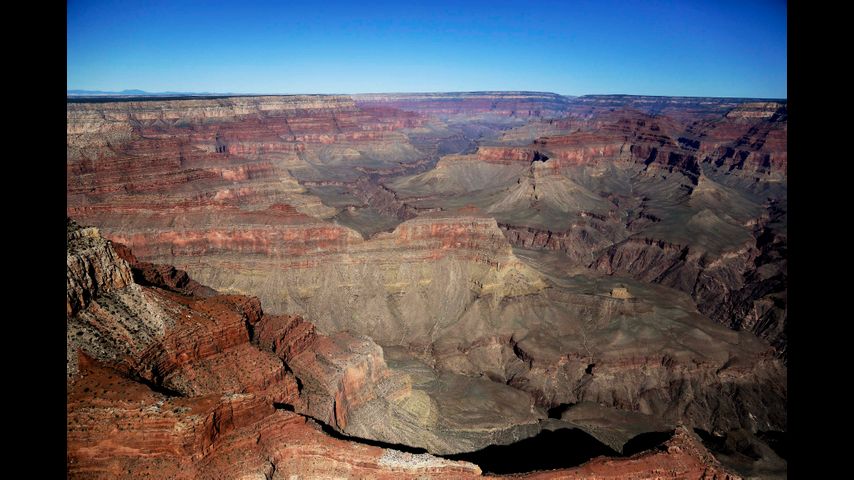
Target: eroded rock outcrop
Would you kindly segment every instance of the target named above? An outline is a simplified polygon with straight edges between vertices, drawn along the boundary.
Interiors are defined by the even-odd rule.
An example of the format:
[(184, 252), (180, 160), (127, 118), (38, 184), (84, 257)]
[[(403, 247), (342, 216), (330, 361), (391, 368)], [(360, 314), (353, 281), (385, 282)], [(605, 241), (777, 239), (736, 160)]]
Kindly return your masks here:
[[(299, 384), (282, 359), (250, 342), (266, 340), (264, 316), (257, 298), (211, 295), (200, 297), (171, 291), (168, 282), (143, 286), (131, 283), (118, 287), (112, 275), (94, 275), (84, 291), (90, 303), (68, 319), (68, 354), (76, 359), (69, 373), (68, 414), (68, 470), (73, 478), (113, 478), (126, 475), (157, 478), (216, 478), (273, 474), (332, 475), (407, 478), (426, 474), (455, 478), (479, 475), (481, 469), (471, 464), (449, 461), (426, 455), (416, 457), (330, 438), (304, 417), (274, 407), (300, 404)], [(77, 267), (84, 259), (109, 271), (121, 271), (130, 280), (130, 266), (96, 230), (81, 228), (69, 221), (69, 278), (78, 273)], [(290, 328), (285, 324), (284, 333), (291, 348), (278, 343), (277, 352), (304, 350), (308, 345), (298, 340), (314, 334), (309, 323)], [(84, 338), (76, 332), (94, 318), (100, 320), (98, 335)], [(97, 314), (108, 301), (122, 306), (106, 316)], [(154, 307), (160, 316), (159, 330), (149, 332)], [(370, 386), (354, 385), (348, 395), (357, 396)], [(269, 326), (281, 326), (284, 317), (270, 317)], [(116, 345), (128, 340), (128, 351), (117, 351)], [(345, 372), (351, 363), (335, 357)], [(79, 292), (78, 283), (69, 283), (69, 291)], [(307, 328), (309, 335), (296, 333)]]
[[(251, 329), (261, 318), (261, 308), (257, 299), (234, 296), (210, 296), (210, 289), (198, 287), (208, 298), (189, 296), (184, 292), (172, 292), (174, 283), (152, 283), (156, 278), (148, 277), (149, 288), (129, 282), (118, 289), (112, 276), (96, 275), (84, 291), (90, 302), (85, 308), (68, 317), (67, 328), (69, 365), (68, 372), (70, 379), (76, 374), (78, 350), (98, 361), (112, 365), (131, 376), (176, 394), (191, 397), (217, 393), (256, 393), (269, 396), (279, 403), (293, 403), (297, 395), (297, 383), (278, 358), (251, 345)], [(112, 244), (90, 229), (80, 228), (69, 221), (68, 246), (69, 278), (83, 260), (99, 265), (103, 271), (122, 271), (130, 281), (131, 267), (114, 249)], [(82, 234), (86, 235), (85, 245), (79, 242)], [(78, 285), (69, 283), (69, 293)], [(145, 276), (138, 268), (136, 277)], [(152, 265), (143, 265), (147, 271)]]
[(69, 253), (67, 257), (67, 315), (72, 316), (86, 308), (95, 296), (122, 289), (132, 283), (132, 276), (129, 266), (124, 262), (117, 258), (117, 254), (104, 242), (100, 241), (100, 235), (98, 229), (93, 227), (81, 228), (75, 223), (68, 219), (67, 226), (67, 249)]
[(215, 220), (223, 224), (234, 210), (264, 212), (273, 205), (286, 204), (318, 218), (331, 218), (339, 211), (322, 203), (298, 183), (298, 179), (333, 179), (353, 181), (367, 171), (401, 167), (425, 161), (426, 155), (412, 146), (400, 130), (418, 125), (417, 115), (392, 109), (358, 109), (348, 96), (309, 96), (243, 97), (216, 99), (67, 104), (67, 174), (68, 214), (80, 221), (94, 223), (106, 231), (133, 234), (161, 221), (193, 224), (203, 217), (205, 224)]
[(236, 478), (288, 478), (293, 475), (314, 478), (342, 477), (347, 478), (467, 478), (480, 476), (480, 468), (470, 463), (450, 461), (428, 455), (418, 457), (377, 447), (358, 444), (332, 438), (322, 432), (320, 426), (295, 413), (275, 409), (271, 403), (253, 394), (214, 394), (190, 398), (165, 396), (102, 367), (86, 365), (68, 395), (68, 473), (70, 478), (172, 478), (195, 479)]
[(206, 283), (240, 292), (251, 292), (259, 296), (270, 311), (277, 313), (299, 313), (315, 319), (318, 326), (328, 333), (347, 329), (370, 336), (381, 344), (396, 344), (418, 338), (427, 338), (452, 324), (470, 302), (488, 294), (492, 300), (529, 294), (544, 286), (535, 273), (516, 259), (495, 221), (479, 212), (463, 211), (421, 216), (401, 224), (392, 232), (378, 234), (368, 241), (347, 227), (325, 224), (303, 217), (269, 226), (260, 217), (254, 225), (241, 226), (236, 220), (224, 230), (182, 231), (127, 237), (114, 233), (111, 238), (132, 246), (137, 254), (156, 261), (183, 259), (178, 265)]
[[(397, 180), (389, 185), (413, 208), (439, 208), (465, 198), (495, 217), (510, 242), (518, 248), (560, 251), (578, 265), (669, 286), (691, 294), (701, 312), (732, 328), (748, 330), (769, 341), (784, 360), (786, 356), (786, 149), (787, 114), (786, 103), (642, 97), (583, 97), (576, 99), (564, 119), (536, 121), (506, 133), (499, 144), (483, 144), (475, 154), (445, 156), (432, 171)], [(534, 141), (519, 145), (519, 139), (535, 137)]]
[(701, 249), (645, 238), (632, 238), (608, 248), (592, 263), (592, 267), (610, 274), (618, 272), (646, 281), (658, 283), (678, 289), (690, 294), (702, 312), (719, 322), (738, 330), (747, 330), (769, 341), (784, 359), (787, 349), (786, 325), (787, 271), (785, 234), (759, 229), (756, 241), (717, 255), (711, 255)]
[[(298, 317), (264, 315), (256, 298), (175, 292), (167, 282), (154, 284), (148, 276), (149, 286), (130, 284), (117, 289), (137, 291), (145, 301), (158, 300), (163, 315), (171, 319), (158, 334), (148, 338), (145, 353), (109, 356), (95, 349), (91, 356), (81, 343), (69, 340), (68, 351), (78, 357), (77, 368), (69, 377), (68, 402), (68, 471), (71, 478), (112, 478), (129, 475), (139, 478), (215, 478), (257, 476), (277, 478), (282, 475), (361, 478), (465, 478), (481, 476), (481, 468), (469, 463), (363, 445), (327, 436), (316, 422), (282, 408), (291, 405), (299, 412), (330, 419), (330, 425), (345, 432), (352, 423), (364, 422), (366, 408), (372, 415), (359, 432), (406, 425), (374, 414), (398, 415), (407, 408), (428, 422), (419, 426), (429, 433), (429, 414), (413, 406), (434, 402), (421, 374), (412, 369), (412, 361), (395, 354), (395, 367), (388, 367), (381, 348), (368, 339), (341, 334), (330, 337), (319, 335), (312, 325)], [(607, 475), (631, 470), (641, 476), (668, 471), (691, 475), (696, 464), (719, 468), (713, 458), (678, 431), (666, 455), (659, 453), (608, 462), (596, 461), (580, 469), (563, 471), (559, 475)], [(98, 233), (69, 223), (69, 257), (100, 255), (101, 266), (127, 270), (131, 268)], [(99, 276), (89, 290), (90, 305), (69, 320), (69, 329), (116, 292), (110, 276)], [(133, 329), (149, 320), (138, 311), (121, 311), (110, 318)], [(392, 404), (400, 398), (407, 399), (396, 408), (375, 410), (378, 403)], [(441, 381), (442, 389), (455, 390), (454, 381)], [(108, 327), (103, 335), (122, 337), (121, 333)], [(431, 415), (447, 415), (444, 404)], [(83, 235), (88, 239), (83, 246), (73, 242)], [(297, 385), (291, 371), (300, 374), (302, 381)], [(134, 261), (133, 255), (123, 248), (122, 255)]]

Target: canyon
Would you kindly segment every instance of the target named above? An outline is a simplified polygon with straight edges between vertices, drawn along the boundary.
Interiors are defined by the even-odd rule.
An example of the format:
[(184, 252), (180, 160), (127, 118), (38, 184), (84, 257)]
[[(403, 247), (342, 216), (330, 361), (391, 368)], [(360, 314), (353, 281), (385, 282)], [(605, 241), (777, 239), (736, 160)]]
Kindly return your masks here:
[[(786, 455), (771, 438), (785, 438), (787, 427), (787, 105), (785, 100), (590, 95), (577, 97), (531, 92), (473, 92), (465, 93), (265, 96), (184, 99), (67, 100), (67, 291), (68, 471), (72, 478), (288, 478), (292, 474), (314, 478), (464, 478), (508, 473), (541, 478), (786, 478)], [(522, 468), (495, 460), (534, 458), (529, 450), (549, 453)]]

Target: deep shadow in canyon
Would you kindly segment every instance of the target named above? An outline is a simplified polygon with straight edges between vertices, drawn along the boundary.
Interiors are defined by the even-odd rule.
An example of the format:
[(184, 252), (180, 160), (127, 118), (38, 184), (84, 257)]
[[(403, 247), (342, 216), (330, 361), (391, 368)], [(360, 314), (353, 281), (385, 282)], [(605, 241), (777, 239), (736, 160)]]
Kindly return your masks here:
[(467, 461), (477, 464), (485, 473), (500, 474), (508, 474), (573, 467), (580, 465), (598, 456), (617, 457), (619, 453), (580, 429), (545, 430), (533, 437), (507, 445), (495, 445), (473, 452), (444, 456), (449, 459)]

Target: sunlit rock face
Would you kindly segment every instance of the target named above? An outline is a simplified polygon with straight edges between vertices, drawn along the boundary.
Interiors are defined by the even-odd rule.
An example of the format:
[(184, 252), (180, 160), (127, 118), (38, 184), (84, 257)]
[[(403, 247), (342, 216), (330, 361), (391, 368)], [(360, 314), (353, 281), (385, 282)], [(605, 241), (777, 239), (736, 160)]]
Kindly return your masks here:
[[(471, 384), (479, 381), (464, 377), (425, 380), (431, 369), (393, 353), (387, 365), (382, 349), (368, 338), (341, 333), (325, 337), (301, 317), (266, 315), (255, 297), (222, 295), (198, 285), (181, 272), (165, 277), (161, 274), (175, 269), (139, 261), (128, 248), (104, 240), (96, 230), (68, 222), (69, 291), (86, 294), (87, 302), (67, 316), (68, 350), (77, 359), (68, 375), (67, 413), (68, 473), (71, 478), (111, 478), (116, 476), (186, 478), (269, 477), (277, 474), (363, 478), (480, 478), (483, 470), (472, 463), (378, 447), (325, 434), (315, 418), (338, 431), (425, 443), (433, 450), (463, 450), (510, 442), (534, 434), (540, 422), (529, 422), (528, 432), (519, 437), (521, 419), (511, 416), (525, 394), (483, 379), (476, 392), (493, 391), (484, 398), (472, 397)], [(730, 475), (687, 430), (678, 429), (661, 450), (604, 464), (600, 461), (544, 474), (531, 474), (530, 478), (584, 478), (631, 473), (676, 478), (701, 471)], [(472, 408), (483, 409), (478, 422), (493, 422), (479, 431), (468, 414), (454, 417), (454, 410)], [(81, 262), (100, 267), (81, 288), (78, 266)], [(507, 404), (500, 416), (491, 410), (500, 398)], [(127, 283), (102, 272), (124, 272)], [(131, 348), (118, 352), (110, 348), (127, 341)], [(78, 332), (93, 328), (98, 333), (85, 339)], [(193, 292), (181, 291), (192, 284)], [(159, 328), (151, 334), (152, 322)], [(440, 394), (450, 389), (454, 396)]]

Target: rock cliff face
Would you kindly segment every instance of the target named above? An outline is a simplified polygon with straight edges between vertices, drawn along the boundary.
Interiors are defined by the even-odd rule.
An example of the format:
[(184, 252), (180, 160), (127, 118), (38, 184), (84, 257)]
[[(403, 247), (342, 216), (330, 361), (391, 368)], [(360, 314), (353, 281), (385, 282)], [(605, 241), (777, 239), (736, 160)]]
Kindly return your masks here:
[[(785, 103), (656, 98), (582, 97), (574, 100), (564, 119), (533, 122), (505, 133), (498, 143), (481, 145), (476, 154), (445, 156), (433, 170), (397, 180), (389, 186), (413, 208), (439, 208), (465, 199), (495, 216), (510, 242), (516, 247), (560, 251), (577, 264), (611, 274), (619, 273), (689, 292), (703, 313), (732, 328), (749, 330), (770, 342), (784, 359), (786, 355), (786, 228), (787, 116)], [(531, 142), (520, 146), (519, 138), (533, 138)]]
[[(270, 345), (300, 378), (302, 391), (295, 409), (349, 436), (381, 440), (390, 443), (425, 449), (432, 453), (446, 454), (477, 450), (495, 444), (506, 444), (535, 434), (540, 430), (539, 416), (533, 414), (532, 399), (527, 395), (508, 387), (451, 375), (437, 376), (425, 365), (412, 362), (388, 361), (382, 348), (367, 337), (341, 333), (326, 336), (317, 334), (312, 326), (298, 317), (278, 317), (282, 322), (265, 322), (258, 332), (261, 346)], [(500, 411), (483, 411), (491, 402), (506, 402)], [(476, 420), (465, 415), (477, 411), (480, 417)], [(480, 390), (470, 390), (470, 382), (476, 383)]]
[(337, 210), (323, 205), (318, 198), (308, 195), (295, 178), (353, 178), (354, 169), (387, 168), (421, 160), (424, 156), (397, 130), (419, 124), (415, 115), (389, 109), (359, 110), (348, 97), (324, 96), (296, 96), (292, 97), (257, 97), (208, 100), (68, 104), (67, 162), (69, 214), (82, 221), (96, 220), (99, 225), (112, 228), (139, 228), (134, 224), (127, 224), (128, 216), (174, 219), (191, 211), (212, 221), (220, 211), (239, 209), (243, 211), (262, 210), (279, 203), (291, 204), (299, 211), (328, 219)]
[(144, 385), (123, 378), (111, 370), (93, 366), (87, 368), (70, 389), (68, 400), (68, 472), (70, 478), (182, 478), (189, 479), (238, 478), (288, 478), (293, 475), (321, 478), (335, 477), (350, 478), (471, 478), (480, 476), (480, 468), (470, 463), (450, 461), (427, 455), (418, 456), (332, 438), (323, 433), (317, 424), (295, 413), (279, 409), (253, 394), (214, 394), (191, 398), (167, 396), (153, 391)]
[(594, 117), (607, 112), (611, 112), (626, 108), (657, 116), (665, 116), (675, 120), (684, 126), (700, 119), (716, 119), (727, 114), (732, 110), (748, 103), (764, 102), (768, 100), (744, 98), (686, 97), (617, 95), (584, 95), (573, 99), (569, 112), (571, 117)]
[[(99, 265), (103, 272), (124, 272), (127, 283), (118, 285), (112, 275), (92, 275), (88, 284), (69, 282), (69, 291), (85, 291), (89, 303), (67, 316), (68, 352), (77, 358), (74, 371), (69, 374), (67, 404), (68, 475), (72, 478), (112, 478), (130, 476), (137, 478), (288, 478), (292, 476), (362, 478), (470, 478), (481, 476), (481, 469), (474, 464), (356, 443), (328, 436), (320, 425), (304, 415), (328, 417), (334, 428), (345, 431), (368, 405), (412, 395), (413, 382), (409, 373), (394, 373), (384, 362), (382, 349), (368, 339), (341, 334), (326, 338), (300, 317), (264, 315), (256, 298), (224, 295), (202, 289), (203, 295), (175, 291), (174, 282), (158, 281), (148, 272), (172, 270), (139, 262), (125, 247), (117, 250), (94, 230), (68, 222), (68, 276), (77, 278), (80, 262)], [(702, 470), (729, 473), (688, 433), (680, 430), (667, 444), (667, 453), (649, 453), (628, 459), (598, 460), (576, 469), (529, 475), (533, 477), (608, 478), (630, 471), (642, 477), (665, 474), (675, 478)], [(101, 336), (84, 344), (77, 341), (76, 329), (110, 301), (118, 302), (137, 297), (143, 308), (119, 310), (103, 317)], [(141, 353), (129, 351), (117, 354), (91, 347), (129, 340), (127, 332), (147, 331), (154, 308), (162, 317), (162, 329), (151, 335), (135, 335), (136, 345), (146, 344)], [(131, 283), (129, 273), (144, 280), (145, 285)]]
[[(347, 242), (315, 243), (324, 236), (312, 228), (269, 245), (288, 245), (287, 252), (252, 250), (244, 257), (235, 257), (239, 243), (223, 251), (205, 239), (186, 250), (162, 251), (139, 245), (152, 259), (165, 260), (171, 252), (204, 257), (203, 265), (188, 264), (207, 282), (228, 278), (236, 291), (256, 292), (278, 312), (295, 312), (314, 319), (323, 332), (349, 331), (368, 336), (382, 345), (404, 347), (425, 362), (451, 374), (482, 375), (528, 393), (532, 400), (519, 400), (524, 406), (534, 402), (542, 408), (585, 400), (599, 401), (615, 407), (657, 415), (676, 421), (688, 421), (709, 431), (750, 425), (754, 429), (783, 430), (786, 424), (784, 411), (762, 408), (762, 404), (785, 405), (785, 372), (750, 338), (733, 337), (724, 329), (710, 330), (682, 299), (675, 315), (658, 312), (663, 294), (650, 291), (626, 304), (574, 286), (545, 280), (545, 275), (517, 258), (495, 221), (470, 208), (453, 214), (423, 215), (400, 225), (394, 232), (366, 241), (352, 235)], [(340, 379), (315, 387), (328, 404), (312, 403), (312, 415), (346, 432), (352, 423), (341, 416), (340, 406), (353, 403), (342, 396), (333, 406), (329, 401), (347, 391), (347, 382), (388, 383), (383, 399), (394, 399), (393, 391), (408, 391), (405, 379), (386, 377), (376, 347), (326, 341), (312, 349), (314, 356), (326, 350), (334, 359), (353, 349), (362, 355), (350, 381), (346, 370), (321, 376)], [(666, 353), (652, 356), (638, 353), (636, 339), (612, 329), (629, 318), (646, 329), (649, 338), (664, 338), (652, 333), (684, 329), (682, 336), (706, 339), (690, 349), (664, 341), (655, 349)], [(414, 435), (405, 440), (386, 431), (356, 428), (363, 436), (430, 448), (443, 454), (481, 446), (474, 438), (465, 447), (439, 439), (427, 441)], [(402, 409), (407, 424), (416, 412), (391, 402), (385, 409)], [(733, 369), (732, 355), (744, 358), (749, 368)], [(592, 377), (585, 371), (594, 363), (600, 375)], [(538, 321), (517, 323), (535, 311)], [(593, 324), (585, 320), (585, 311), (596, 311)], [(174, 232), (175, 238), (194, 239), (191, 233)], [(253, 241), (247, 246), (258, 250), (268, 243)], [(429, 417), (431, 407), (413, 407)], [(722, 369), (735, 376), (723, 381)], [(626, 346), (615, 349), (613, 341)], [(134, 242), (116, 235), (116, 240)], [(648, 338), (643, 348), (652, 348)]]
[[(111, 363), (132, 377), (177, 394), (192, 397), (221, 392), (247, 393), (251, 392), (269, 396), (279, 403), (292, 403), (297, 393), (297, 385), (275, 356), (258, 350), (250, 344), (250, 328), (262, 318), (259, 300), (235, 296), (215, 296), (199, 298), (172, 291), (168, 283), (148, 283), (161, 288), (146, 288), (131, 282), (131, 267), (107, 242), (91, 229), (78, 229), (75, 224), (69, 222), (69, 278), (76, 272), (76, 266), (85, 261), (97, 263), (102, 269), (125, 272), (128, 280), (120, 289), (109, 276), (96, 276), (83, 290), (89, 301), (85, 307), (69, 313), (67, 327), (69, 364), (68, 371), (69, 377), (78, 372), (77, 349), (99, 362)], [(223, 363), (235, 368), (222, 369)], [(69, 291), (78, 285), (69, 283)]]
[[(119, 286), (110, 275), (95, 275), (82, 288), (89, 300), (85, 307), (68, 316), (68, 353), (77, 359), (68, 378), (68, 466), (71, 477), (85, 477), (222, 478), (233, 476), (287, 474), (407, 477), (427, 474), (452, 477), (480, 475), (475, 465), (449, 461), (426, 455), (408, 462), (406, 455), (329, 438), (304, 417), (273, 407), (301, 405), (300, 388), (290, 368), (270, 351), (261, 347), (272, 328), (283, 334), (274, 350), (278, 352), (301, 352), (311, 344), (299, 340), (313, 335), (313, 327), (296, 318), (265, 316), (256, 298), (215, 295), (202, 298), (173, 291), (168, 283), (150, 283), (148, 287), (130, 283), (131, 266), (116, 253), (111, 243), (101, 238), (95, 230), (68, 223), (68, 278), (78, 274), (77, 265), (87, 261), (109, 272), (124, 272), (127, 283)], [(80, 329), (95, 317), (100, 321), (98, 336), (80, 342)], [(152, 314), (160, 314), (160, 329), (149, 335)], [(118, 353), (109, 348), (126, 341), (132, 348)], [(347, 372), (352, 360), (345, 356), (337, 364)], [(81, 292), (80, 283), (69, 283), (69, 291)], [(365, 385), (355, 385), (356, 397)], [(346, 415), (349, 404), (338, 409)], [(129, 299), (139, 300), (140, 305), (131, 305)], [(100, 314), (102, 309), (111, 310), (110, 314)]]
[(685, 137), (680, 137), (680, 141), (687, 148), (695, 147), (703, 157), (705, 162), (713, 163), (716, 167), (730, 171), (746, 171), (771, 177), (774, 181), (781, 181), (787, 175), (787, 104), (772, 102), (759, 102), (743, 104), (727, 113), (724, 119), (718, 119), (702, 123), (687, 130)]
[(119, 260), (116, 253), (99, 240), (100, 236), (98, 229), (93, 227), (80, 228), (69, 220), (67, 227), (68, 233), (67, 240), (69, 252), (73, 250), (78, 253), (68, 256), (67, 275), (67, 315), (72, 316), (88, 306), (94, 296), (122, 289), (132, 283), (132, 275), (130, 269), (126, 263)]
[(627, 161), (645, 165), (666, 168), (671, 171), (675, 168), (689, 176), (698, 174), (697, 159), (680, 150), (678, 142), (672, 137), (678, 128), (671, 120), (637, 112), (624, 110), (613, 120), (594, 130), (582, 131), (568, 135), (542, 138), (533, 143), (537, 146), (541, 145), (547, 150), (553, 152), (556, 161), (553, 168), (560, 169), (567, 166), (623, 161)]
[(662, 284), (690, 293), (701, 310), (712, 318), (737, 330), (748, 330), (769, 341), (784, 359), (787, 351), (786, 320), (786, 298), (787, 272), (785, 236), (760, 229), (755, 242), (714, 257), (702, 251), (697, 252), (690, 246), (633, 237), (609, 248), (591, 264), (595, 268), (608, 273), (621, 272), (642, 280)]
[[(205, 283), (259, 295), (271, 311), (299, 313), (317, 319), (318, 326), (329, 332), (350, 329), (367, 335), (384, 344), (393, 344), (428, 337), (449, 326), (478, 295), (490, 294), (498, 298), (526, 295), (544, 286), (532, 271), (516, 259), (493, 219), (463, 210), (457, 213), (421, 217), (403, 223), (390, 233), (383, 233), (367, 241), (351, 230), (300, 216), (288, 224), (268, 226), (263, 218), (253, 225), (241, 226), (236, 217), (227, 230), (216, 231), (174, 230), (153, 236), (112, 234), (113, 240), (130, 245), (137, 253), (155, 261), (185, 258), (178, 266), (191, 271)], [(440, 297), (444, 304), (435, 304)]]

